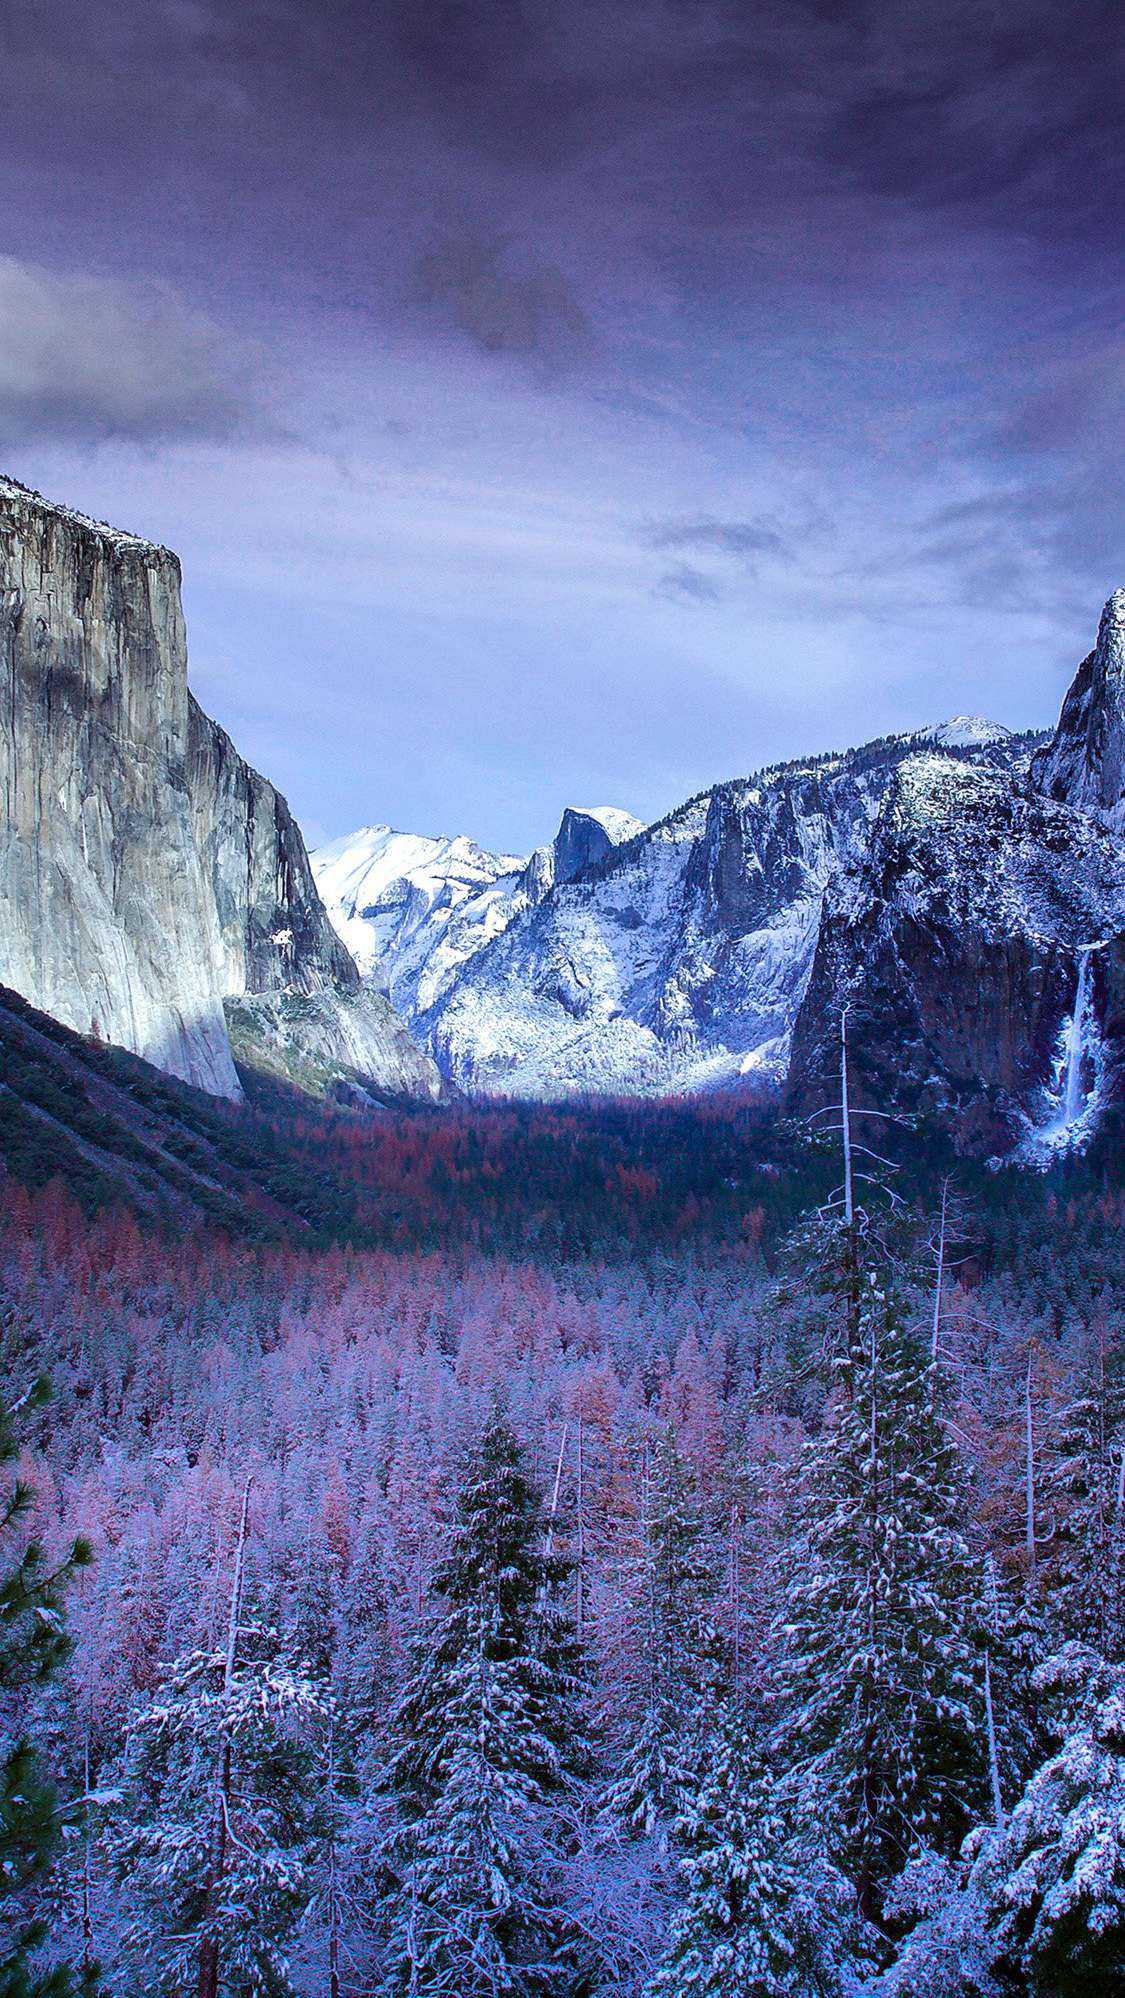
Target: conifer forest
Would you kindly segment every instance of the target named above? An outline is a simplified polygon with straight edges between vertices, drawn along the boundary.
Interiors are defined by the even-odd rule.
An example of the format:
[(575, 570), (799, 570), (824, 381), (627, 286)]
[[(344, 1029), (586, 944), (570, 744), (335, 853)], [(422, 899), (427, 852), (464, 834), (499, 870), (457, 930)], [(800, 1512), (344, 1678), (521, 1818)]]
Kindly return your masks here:
[(967, 1167), (917, 1126), (862, 1143), (863, 1112), (793, 1127), (718, 1098), (705, 1106), (286, 1113), (273, 1101), (253, 1113), (262, 1171), (308, 1209), (299, 1229), (248, 1207), (240, 1229), (131, 1208), (93, 1177), (66, 1185), (10, 1149), (0, 1225), (0, 1337), (3, 1341), (0, 1846), (5, 1998), (199, 1993), (201, 1998), (844, 1998), (1113, 1998), (1125, 1964), (1125, 1339), (1119, 1130), (1045, 1173)]

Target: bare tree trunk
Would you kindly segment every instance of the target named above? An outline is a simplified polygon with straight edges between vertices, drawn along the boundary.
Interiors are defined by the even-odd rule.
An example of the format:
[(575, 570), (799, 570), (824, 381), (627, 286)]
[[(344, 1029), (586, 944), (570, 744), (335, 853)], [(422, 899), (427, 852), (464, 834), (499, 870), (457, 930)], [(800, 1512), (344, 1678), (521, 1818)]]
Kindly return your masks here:
[(93, 1933), (91, 1895), (90, 1778), (89, 1731), (87, 1724), (84, 1740), (84, 1840), (81, 1909), (81, 1923), (82, 1945), (81, 1961), (84, 1981), (88, 1979), (93, 1967)]
[(579, 1645), (583, 1643), (584, 1619), (584, 1568), (585, 1548), (584, 1525), (584, 1478), (583, 1419), (579, 1413), (577, 1424), (577, 1536), (576, 1559), (576, 1632)]
[(329, 1998), (339, 1998), (341, 1990), (339, 1968), (340, 1946), (340, 1915), (337, 1862), (337, 1832), (335, 1772), (335, 1743), (333, 1731), (330, 1735), (329, 1750), (329, 1786), (332, 1830), (329, 1857)]
[(994, 1820), (997, 1829), (1002, 1830), (1006, 1824), (1002, 1803), (991, 1684), (990, 1655), (986, 1648), (984, 1662), (985, 1667), (984, 1682), (989, 1764)]
[(734, 1685), (737, 1691), (741, 1684), (742, 1674), (742, 1617), (741, 1572), (739, 1534), (739, 1518), (737, 1502), (732, 1500), (730, 1518), (730, 1576), (733, 1656), (732, 1660)]
[(1025, 1541), (1029, 1593), (1035, 1594), (1037, 1586), (1037, 1564), (1035, 1510), (1035, 1468), (1032, 1390), (1034, 1346), (1029, 1344), (1025, 1391)]
[(931, 1363), (936, 1367), (940, 1359), (940, 1337), (945, 1265), (947, 1210), (949, 1182), (946, 1176), (942, 1183), (942, 1198), (939, 1231), (931, 1349)]
[[(228, 1825), (231, 1788), (232, 1749), (229, 1731), (225, 1727), (221, 1747), (213, 1810), (213, 1820), (205, 1890), (197, 1991), (199, 1998), (217, 1998), (219, 1965), (218, 1940), (211, 1927), (216, 1895), (226, 1866)], [(224, 1704), (229, 1700), (237, 1658), (237, 1648), (244, 1582), (248, 1511), (252, 1480), (247, 1479), (243, 1495), (229, 1608), (223, 1684)]]
[[(875, 1921), (875, 1848), (879, 1814), (878, 1775), (875, 1766), (874, 1692), (869, 1664), (863, 1693), (865, 1714), (862, 1772), (862, 1790), (865, 1830), (857, 1883), (857, 1896), (860, 1913), (865, 1921)], [(878, 1355), (874, 1314), (872, 1314), (869, 1357), (870, 1375), (869, 1463), (868, 1488), (868, 1658), (875, 1656), (878, 1638), (878, 1594), (875, 1574), (879, 1511), (881, 1500), (878, 1477), (878, 1432), (877, 1409)]]

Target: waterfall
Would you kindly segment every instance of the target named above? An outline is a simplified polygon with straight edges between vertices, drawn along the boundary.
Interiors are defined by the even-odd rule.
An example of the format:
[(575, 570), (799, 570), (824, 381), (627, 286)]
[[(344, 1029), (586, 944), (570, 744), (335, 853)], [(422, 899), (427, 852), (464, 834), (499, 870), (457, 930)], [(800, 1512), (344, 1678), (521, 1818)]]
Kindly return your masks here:
[(1080, 952), (1074, 1012), (1066, 1035), (1062, 1119), (1063, 1127), (1070, 1128), (1077, 1122), (1085, 1106), (1085, 1099), (1082, 1084), (1082, 1070), (1086, 1036), (1086, 1018), (1089, 1001), (1091, 950), (1088, 946)]

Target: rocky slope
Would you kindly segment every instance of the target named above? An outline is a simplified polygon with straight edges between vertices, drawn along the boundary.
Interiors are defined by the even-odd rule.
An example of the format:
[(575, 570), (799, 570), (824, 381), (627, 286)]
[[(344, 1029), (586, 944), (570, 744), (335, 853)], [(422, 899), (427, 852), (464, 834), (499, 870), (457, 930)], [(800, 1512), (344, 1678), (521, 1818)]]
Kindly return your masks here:
[[(1110, 828), (1037, 791), (1021, 772), (922, 754), (900, 765), (861, 864), (838, 878), (826, 898), (811, 975), (797, 1015), (786, 1095), (789, 1110), (801, 1115), (833, 1099), (838, 1089), (840, 1020), (846, 1005), (850, 1072), (856, 1102), (920, 1112), (952, 1128), (962, 1149), (988, 1155), (1064, 1140), (1089, 1107), (1100, 1078), (1097, 1050), (1106, 994), (1101, 961), (1106, 940), (1125, 924), (1125, 848)], [(1083, 951), (1092, 944), (1093, 977), (1076, 1093), (1069, 1113), (1063, 1101), (1066, 1037), (1076, 1006)]]
[(967, 1152), (1022, 1153), (1033, 1161), (1085, 1138), (1104, 1103), (1125, 1097), (1125, 590), (1116, 591), (1104, 608), (1094, 649), (1079, 666), (1052, 736), (1031, 757), (1028, 769), (952, 771), (938, 758), (914, 759), (900, 771), (865, 856), (826, 897), (814, 964), (795, 1027), (786, 1099), (795, 1112), (817, 1107), (836, 1087), (840, 1012), (847, 1005), (851, 1065), (859, 1098), (937, 1114)]
[(565, 810), (556, 837), (527, 857), (492, 854), (467, 837), (435, 838), (397, 832), (386, 826), (366, 827), (312, 854), (316, 884), (339, 935), (370, 982), (386, 992), (408, 1020), (418, 1022), (440, 1004), (470, 960), (543, 899), (558, 881), (568, 880), (611, 855), (617, 847), (643, 830), (641, 822), (615, 807)]
[(1052, 737), (1018, 737), (972, 717), (721, 784), (649, 828), (623, 827), (607, 850), (565, 818), (558, 838), (517, 872), (509, 861), (490, 861), (487, 883), (464, 895), (439, 934), (415, 925), (405, 958), (391, 945), (392, 990), (445, 1074), (468, 1091), (526, 1096), (679, 1092), (732, 1084), (779, 1089), (796, 1115), (820, 1106), (836, 1085), (840, 1012), (848, 1005), (858, 1097), (934, 1112), (967, 1150), (987, 1153), (1073, 1142), (1102, 1101), (1125, 1086), (1124, 952), (1125, 591), (1107, 604), (1095, 649), (1079, 670)]
[[(391, 989), (448, 1076), (468, 1090), (543, 1096), (559, 1093), (653, 1093), (715, 1086), (745, 1077), (776, 1087), (787, 1066), (788, 1039), (812, 961), (826, 886), (838, 871), (864, 852), (896, 767), (923, 745), (963, 758), (1007, 763), (1027, 752), (1001, 729), (972, 719), (843, 754), (795, 763), (717, 787), (650, 828), (618, 823), (627, 838), (584, 855), (567, 813), (555, 844), (486, 892), (504, 897), (502, 916), (478, 927), (474, 949), (448, 955), (449, 930), (435, 956)], [(343, 914), (329, 893), (321, 856), (313, 860), (338, 925)]]
[(304, 844), (283, 799), (239, 757), (225, 733), (203, 715), (189, 695), (178, 560), (170, 552), (49, 503), (14, 482), (0, 479), (0, 915), (0, 981), (65, 1025), (138, 1053), (158, 1067), (217, 1095), (241, 1095), (224, 1005), (229, 1006), (239, 1054), (321, 1089), (338, 1082), (385, 1092), (436, 1093), (438, 1079), (382, 996), (369, 992), (328, 922), (313, 883)]
[(1119, 589), (1109, 599), (1102, 614), (1095, 648), (1081, 664), (1064, 700), (1055, 735), (1034, 762), (1032, 776), (1037, 787), (1057, 799), (1095, 811), (1125, 833), (1125, 589)]

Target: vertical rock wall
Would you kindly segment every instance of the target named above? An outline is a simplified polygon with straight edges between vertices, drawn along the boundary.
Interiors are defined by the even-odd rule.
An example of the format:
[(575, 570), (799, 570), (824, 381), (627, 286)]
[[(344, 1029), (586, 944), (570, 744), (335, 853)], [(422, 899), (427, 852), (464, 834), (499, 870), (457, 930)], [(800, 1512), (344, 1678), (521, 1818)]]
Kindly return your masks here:
[(226, 734), (189, 697), (179, 564), (172, 553), (50, 504), (13, 482), (0, 481), (0, 982), (81, 1033), (96, 1034), (211, 1092), (236, 1098), (242, 1093), (227, 1028), (234, 1019), (240, 1055), (320, 1091), (339, 1081), (384, 1093), (437, 1095), (438, 1077), (386, 1000), (363, 989), (354, 963), (331, 927), (316, 891), (303, 840), (284, 799), (240, 757)]
[(75, 1029), (127, 1047), (172, 1073), (221, 1095), (241, 1094), (224, 1023), (218, 974), (218, 931), (197, 848), (187, 779), (188, 703), (179, 564), (171, 553), (49, 506), (18, 486), (0, 480), (0, 982)]

